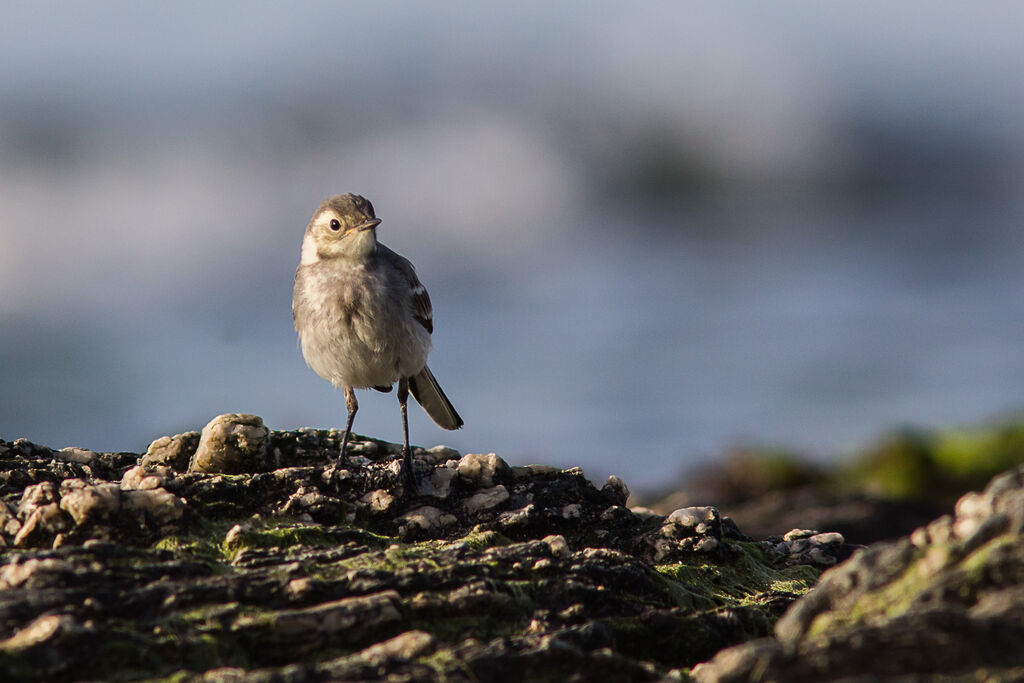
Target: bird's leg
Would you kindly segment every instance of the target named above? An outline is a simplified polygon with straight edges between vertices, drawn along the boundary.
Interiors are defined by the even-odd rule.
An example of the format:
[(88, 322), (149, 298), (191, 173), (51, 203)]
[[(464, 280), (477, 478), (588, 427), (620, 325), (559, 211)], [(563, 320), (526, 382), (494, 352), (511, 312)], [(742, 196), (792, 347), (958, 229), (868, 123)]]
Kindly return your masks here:
[(345, 460), (348, 441), (349, 439), (354, 418), (358, 409), (358, 404), (354, 389), (345, 385), (343, 388), (347, 409), (347, 421), (341, 449), (337, 464), (340, 466)]
[(403, 477), (411, 489), (414, 481), (412, 466), (411, 451), (409, 443), (407, 408), (407, 402), (409, 391), (409, 385), (408, 378), (402, 377), (398, 383), (397, 395), (400, 406), (402, 420), (403, 434)]

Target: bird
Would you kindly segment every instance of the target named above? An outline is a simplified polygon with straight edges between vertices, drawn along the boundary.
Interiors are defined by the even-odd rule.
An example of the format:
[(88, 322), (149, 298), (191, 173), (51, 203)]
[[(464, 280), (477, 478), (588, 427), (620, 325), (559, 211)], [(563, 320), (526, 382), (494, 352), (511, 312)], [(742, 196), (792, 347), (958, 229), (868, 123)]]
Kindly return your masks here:
[(370, 201), (352, 193), (331, 196), (320, 203), (305, 229), (299, 263), (295, 273), (292, 306), (293, 320), (306, 365), (344, 392), (348, 417), (338, 461), (343, 463), (358, 405), (355, 389), (373, 389), (389, 393), (396, 383), (403, 430), (402, 470), (406, 482), (413, 482), (406, 401), (410, 392), (432, 420), (443, 429), (454, 430), (465, 424), (426, 364), (432, 345), (433, 319), (432, 303), (411, 262), (378, 241), (376, 231), (380, 222)]

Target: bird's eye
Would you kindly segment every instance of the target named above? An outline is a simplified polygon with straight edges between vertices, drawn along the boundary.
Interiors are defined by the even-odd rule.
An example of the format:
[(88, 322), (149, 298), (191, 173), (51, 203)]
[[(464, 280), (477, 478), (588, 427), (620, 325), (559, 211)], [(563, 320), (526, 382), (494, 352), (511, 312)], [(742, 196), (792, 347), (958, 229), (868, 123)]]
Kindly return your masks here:
[(336, 231), (340, 230), (341, 226), (340, 222), (336, 219), (332, 219), (330, 222), (330, 227), (332, 231)]

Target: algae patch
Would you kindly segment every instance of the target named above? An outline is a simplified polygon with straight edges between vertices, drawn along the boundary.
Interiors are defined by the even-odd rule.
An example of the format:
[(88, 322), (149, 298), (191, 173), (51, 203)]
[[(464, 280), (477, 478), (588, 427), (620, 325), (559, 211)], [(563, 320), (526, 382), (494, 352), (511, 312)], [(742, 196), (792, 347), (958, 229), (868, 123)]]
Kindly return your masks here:
[(678, 583), (691, 599), (684, 601), (681, 605), (696, 608), (755, 606), (763, 603), (765, 594), (803, 595), (812, 588), (820, 575), (820, 570), (809, 565), (798, 565), (780, 568), (773, 565), (766, 554), (757, 544), (748, 542), (725, 542), (738, 551), (737, 557), (730, 563), (711, 563), (697, 556), (693, 560), (655, 566), (658, 572)]

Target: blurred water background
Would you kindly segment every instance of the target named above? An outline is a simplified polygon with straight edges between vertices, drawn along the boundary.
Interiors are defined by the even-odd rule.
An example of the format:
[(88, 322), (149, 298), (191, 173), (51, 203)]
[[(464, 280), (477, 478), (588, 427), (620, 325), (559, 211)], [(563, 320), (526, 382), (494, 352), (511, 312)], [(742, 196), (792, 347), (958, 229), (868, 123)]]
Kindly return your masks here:
[[(198, 428), (219, 412), (252, 412), (274, 429), (343, 426), (344, 397), (303, 365), (290, 318), (291, 285), (303, 229), (318, 201), (335, 192), (356, 191), (375, 202), (383, 241), (415, 262), (434, 299), (436, 330), (431, 366), (468, 423), (460, 433), (439, 431), (417, 408), (410, 411), (413, 442), (502, 454), (508, 461), (579, 465), (595, 480), (616, 472), (635, 487), (655, 487), (691, 464), (744, 441), (789, 444), (824, 460), (895, 425), (960, 425), (1024, 406), (1024, 5), (901, 3), (556, 3), (110, 2), (6, 3), (0, 33), (0, 437), (105, 450), (142, 450), (154, 437)], [(401, 439), (395, 396), (363, 392), (355, 430), (390, 440)]]

